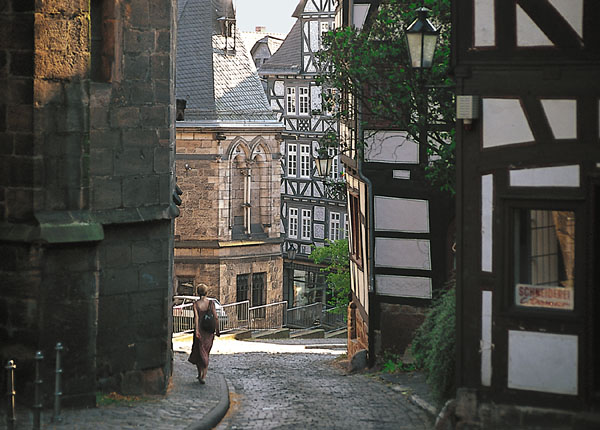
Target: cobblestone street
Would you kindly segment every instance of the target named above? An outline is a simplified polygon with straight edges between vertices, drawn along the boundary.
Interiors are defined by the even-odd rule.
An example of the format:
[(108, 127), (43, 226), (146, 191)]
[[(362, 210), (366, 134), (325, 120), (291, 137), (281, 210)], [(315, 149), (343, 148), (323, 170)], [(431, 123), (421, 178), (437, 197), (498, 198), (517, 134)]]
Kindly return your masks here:
[(223, 374), (228, 381), (231, 394), (231, 404), (229, 412), (217, 428), (218, 430), (235, 429), (299, 429), (303, 428), (326, 429), (428, 429), (432, 426), (426, 413), (411, 403), (401, 394), (374, 378), (362, 374), (348, 375), (334, 363), (336, 356), (332, 353), (274, 353), (253, 352), (235, 354), (213, 355), (211, 369)]

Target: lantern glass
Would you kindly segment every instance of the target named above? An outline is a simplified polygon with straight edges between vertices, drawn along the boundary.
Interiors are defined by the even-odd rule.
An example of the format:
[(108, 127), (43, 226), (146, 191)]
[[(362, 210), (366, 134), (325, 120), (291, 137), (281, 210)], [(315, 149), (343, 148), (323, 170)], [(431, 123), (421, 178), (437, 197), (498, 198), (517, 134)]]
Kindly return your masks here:
[(317, 172), (318, 176), (322, 177), (326, 177), (330, 175), (333, 159), (328, 157), (326, 158), (316, 158), (315, 160)]
[(418, 9), (419, 17), (406, 29), (406, 37), (410, 58), (410, 63), (413, 68), (430, 68), (433, 63), (433, 58), (438, 38), (439, 32), (427, 18), (428, 9), (424, 8)]

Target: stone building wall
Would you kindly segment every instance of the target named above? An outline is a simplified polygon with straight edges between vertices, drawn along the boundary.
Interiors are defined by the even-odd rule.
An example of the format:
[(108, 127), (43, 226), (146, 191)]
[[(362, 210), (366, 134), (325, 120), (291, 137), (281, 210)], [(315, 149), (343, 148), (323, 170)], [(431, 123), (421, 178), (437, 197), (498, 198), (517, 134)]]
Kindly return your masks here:
[[(45, 353), (44, 380), (52, 380), (53, 346), (58, 340), (64, 344), (64, 404), (93, 406), (97, 387), (124, 391), (165, 392), (170, 371), (170, 297), (172, 289), (172, 219), (178, 211), (172, 206), (174, 134), (173, 98), (174, 6), (170, 0), (105, 0), (83, 1), (51, 0), (42, 2), (20, 1), (0, 1), (0, 107), (0, 316), (0, 360), (14, 359), (19, 365), (18, 389), (26, 398), (33, 383), (33, 357), (36, 349)], [(90, 51), (90, 20), (94, 29), (103, 28), (102, 49)]]
[[(224, 304), (236, 302), (236, 279), (238, 274), (267, 273), (267, 303), (282, 300), (283, 278), (279, 228), (280, 224), (279, 201), (280, 178), (279, 145), (276, 139), (276, 133), (279, 129), (257, 131), (250, 128), (232, 130), (182, 126), (177, 128), (177, 155), (176, 168), (178, 185), (183, 191), (181, 213), (175, 224), (175, 273), (178, 279), (193, 279), (194, 284), (203, 283), (209, 287), (209, 295), (217, 298)], [(244, 153), (239, 158), (251, 159), (251, 148), (257, 148), (257, 143), (262, 144), (267, 154), (262, 154), (257, 162), (251, 163), (252, 174), (251, 193), (252, 210), (251, 221), (264, 227), (264, 234), (236, 235), (241, 226), (233, 226), (244, 215), (242, 206), (244, 185), (240, 166), (247, 166), (234, 157), (239, 143)]]

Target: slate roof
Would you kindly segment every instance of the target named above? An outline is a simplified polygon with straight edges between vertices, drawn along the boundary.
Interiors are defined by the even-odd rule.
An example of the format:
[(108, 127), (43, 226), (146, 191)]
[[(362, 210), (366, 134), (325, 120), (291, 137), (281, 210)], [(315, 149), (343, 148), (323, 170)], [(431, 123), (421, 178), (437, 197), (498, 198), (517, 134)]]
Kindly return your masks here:
[(270, 57), (261, 67), (261, 75), (276, 74), (299, 74), (301, 71), (302, 58), (301, 33), (301, 21), (298, 19), (275, 54)]
[(235, 52), (224, 53), (223, 48), (225, 44), (224, 36), (220, 35), (220, 25), (217, 19), (222, 16), (233, 17), (232, 0), (178, 0), (177, 56), (176, 61), (176, 99), (186, 99), (185, 121), (263, 121), (270, 122), (276, 120), (267, 99), (253, 62), (243, 44), (242, 39), (238, 32), (236, 36), (237, 48)]

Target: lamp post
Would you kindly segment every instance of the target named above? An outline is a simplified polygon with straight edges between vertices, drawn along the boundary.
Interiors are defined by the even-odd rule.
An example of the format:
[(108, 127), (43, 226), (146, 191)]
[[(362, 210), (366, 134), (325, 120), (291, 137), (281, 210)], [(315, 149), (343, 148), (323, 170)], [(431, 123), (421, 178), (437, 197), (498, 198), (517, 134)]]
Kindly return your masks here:
[(408, 27), (405, 32), (410, 58), (410, 63), (413, 68), (431, 68), (433, 63), (433, 58), (439, 34), (439, 29), (436, 29), (427, 17), (430, 11), (428, 8), (422, 7), (417, 9), (418, 17)]

